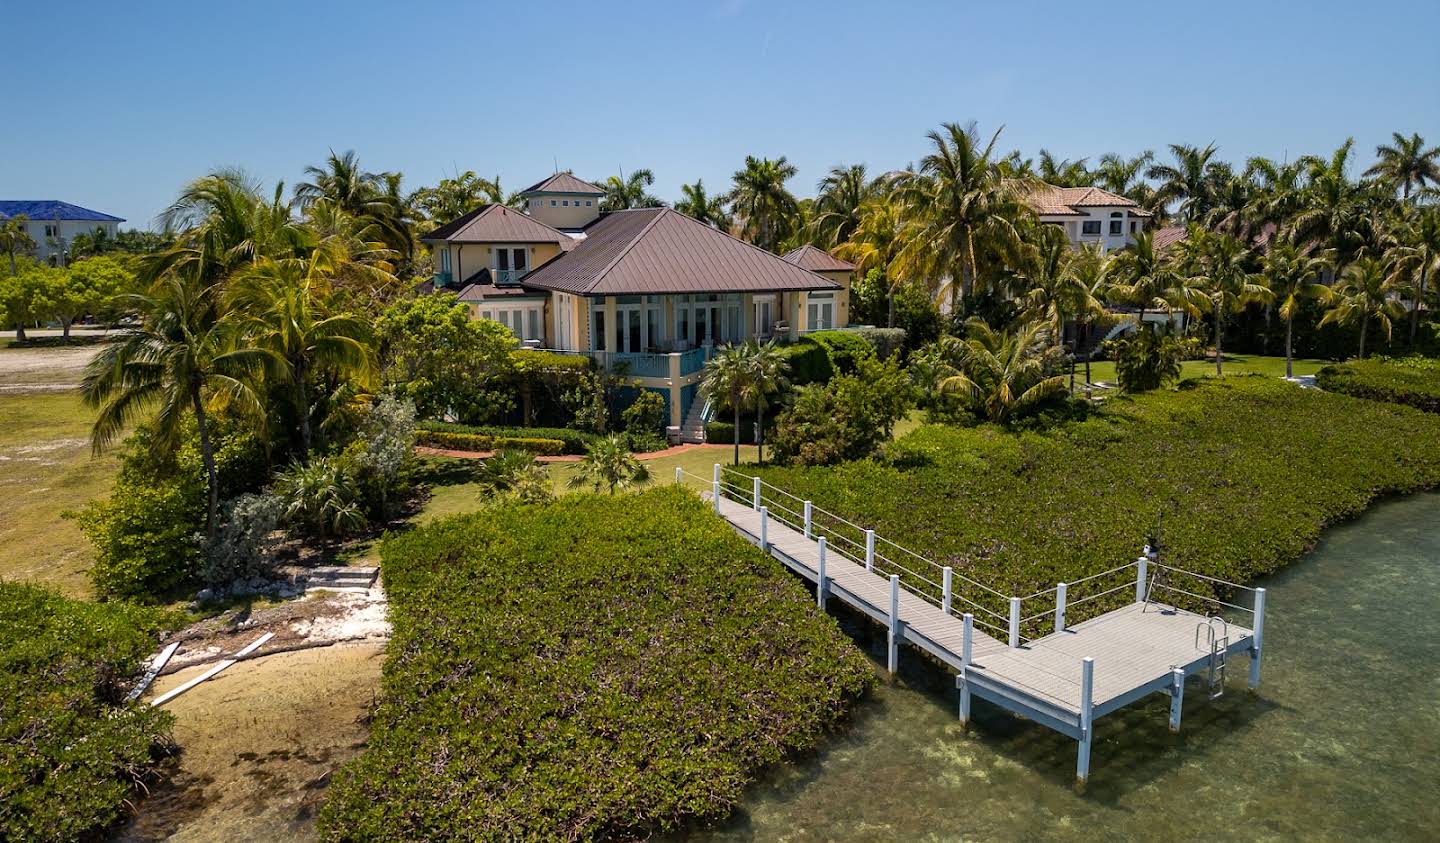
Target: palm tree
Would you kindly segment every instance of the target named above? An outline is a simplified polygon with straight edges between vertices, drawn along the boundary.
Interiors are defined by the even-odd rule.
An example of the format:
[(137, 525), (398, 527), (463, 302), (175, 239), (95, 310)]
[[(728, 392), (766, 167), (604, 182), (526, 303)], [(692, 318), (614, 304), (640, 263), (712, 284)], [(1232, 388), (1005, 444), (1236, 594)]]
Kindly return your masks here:
[(966, 339), (941, 338), (955, 363), (943, 370), (938, 389), (941, 394), (957, 394), (980, 415), (994, 422), (1005, 423), (1066, 392), (1064, 376), (1047, 376), (1044, 350), (1051, 346), (1046, 327), (1039, 323), (1027, 323), (1013, 333), (997, 332), (979, 319), (967, 322)]
[(275, 359), (267, 350), (243, 346), (238, 324), (228, 318), (217, 287), (200, 284), (193, 275), (169, 274), (149, 294), (125, 296), (128, 305), (142, 314), (142, 325), (119, 342), (108, 346), (88, 365), (80, 390), (85, 405), (99, 409), (91, 433), (92, 445), (97, 452), (113, 441), (145, 409), (155, 405), (152, 446), (160, 453), (172, 451), (178, 446), (185, 414), (194, 413), (208, 489), (206, 535), (214, 539), (219, 484), (209, 426), (211, 411), (231, 407), (263, 427), (264, 412), (253, 385), (254, 378)]
[(1217, 377), (1223, 377), (1223, 343), (1225, 323), (1229, 314), (1241, 311), (1252, 302), (1269, 303), (1275, 296), (1265, 284), (1265, 277), (1248, 271), (1254, 257), (1244, 243), (1229, 235), (1218, 233), (1205, 236), (1202, 242), (1202, 264), (1206, 274), (1196, 280), (1208, 298), (1215, 325), (1216, 371)]
[(1146, 171), (1147, 178), (1159, 181), (1157, 195), (1163, 203), (1179, 202), (1178, 211), (1183, 222), (1198, 222), (1209, 209), (1217, 174), (1215, 169), (1217, 162), (1212, 161), (1217, 149), (1213, 143), (1202, 149), (1193, 145), (1174, 144), (1168, 145), (1175, 160), (1173, 164), (1151, 164)]
[(1292, 347), (1294, 318), (1304, 300), (1326, 301), (1330, 294), (1329, 288), (1317, 281), (1329, 264), (1323, 259), (1307, 255), (1289, 239), (1273, 241), (1264, 261), (1264, 273), (1270, 289), (1280, 301), (1279, 314), (1286, 324), (1285, 351), (1287, 378), (1293, 378)]
[(567, 482), (570, 488), (592, 487), (597, 492), (605, 488), (612, 496), (618, 490), (628, 490), (648, 482), (650, 478), (649, 468), (630, 453), (622, 436), (612, 435), (597, 441), (589, 447), (585, 456), (578, 464), (577, 473)]
[(515, 449), (502, 449), (482, 462), (477, 472), (476, 482), (484, 492), (497, 497), (511, 497), (523, 503), (540, 503), (553, 500), (554, 494), (548, 470), (536, 460), (532, 452)]
[(1440, 182), (1440, 146), (1425, 147), (1425, 140), (1416, 132), (1407, 138), (1398, 132), (1393, 132), (1393, 144), (1376, 146), (1376, 154), (1379, 160), (1365, 172), (1366, 176), (1375, 177), (1386, 184), (1401, 191), (1402, 199), (1409, 203), (1413, 187), (1425, 188), (1428, 182)]
[(1386, 271), (1384, 262), (1378, 257), (1362, 257), (1347, 266), (1332, 290), (1332, 306), (1322, 318), (1320, 325), (1333, 323), (1347, 325), (1359, 321), (1361, 326), (1358, 357), (1364, 359), (1368, 327), (1372, 317), (1388, 339), (1392, 333), (1393, 321), (1401, 316), (1401, 306), (1392, 296), (1402, 291)]
[(191, 182), (159, 217), (166, 231), (180, 231), (173, 246), (142, 260), (138, 276), (142, 283), (151, 283), (168, 273), (177, 272), (195, 277), (202, 284), (209, 285), (227, 276), (234, 270), (253, 263), (262, 257), (294, 256), (302, 252), (309, 235), (293, 214), (291, 206), (284, 198), (284, 184), (277, 184), (270, 199), (262, 195), (260, 184), (238, 169), (222, 169)]
[(1094, 179), (1094, 175), (1086, 166), (1088, 159), (1083, 158), (1075, 161), (1068, 159), (1057, 160), (1048, 150), (1041, 148), (1038, 175), (1043, 182), (1060, 187), (1080, 187), (1090, 184)]
[(319, 199), (326, 199), (336, 204), (348, 213), (358, 217), (367, 213), (369, 203), (380, 194), (380, 176), (363, 170), (353, 149), (338, 156), (332, 148), (323, 166), (308, 165), (303, 172), (310, 181), (298, 183), (294, 189), (294, 196), (303, 209)]
[(37, 245), (28, 232), (28, 219), (26, 215), (18, 214), (0, 221), (0, 251), (4, 251), (8, 255), (11, 275), (18, 275), (17, 260), (17, 254), (27, 254), (33, 251)]
[(697, 179), (696, 183), (682, 185), (682, 200), (674, 206), (676, 210), (723, 232), (729, 232), (732, 222), (726, 209), (724, 196), (709, 196), (704, 187), (702, 179)]
[(418, 189), (410, 199), (416, 207), (432, 221), (443, 224), (456, 219), (493, 200), (495, 196), (502, 195), (498, 183), (480, 177), (471, 169), (450, 178), (442, 179), (436, 186)]
[(745, 346), (731, 345), (718, 350), (705, 365), (700, 388), (700, 395), (717, 406), (726, 402), (734, 409), (734, 464), (739, 465), (740, 427), (742, 405), (753, 388), (751, 384), (754, 376)]
[[(1081, 256), (1072, 249), (1063, 232), (1052, 226), (1045, 226), (1040, 233), (1040, 242), (1030, 247), (1027, 259), (1017, 271), (1016, 280), (1027, 289), (1019, 298), (1022, 309), (1022, 319), (1045, 326), (1046, 333), (1058, 349), (1062, 345), (1066, 325), (1083, 317), (1103, 311), (1103, 305), (1075, 272)], [(1071, 387), (1073, 391), (1074, 355), (1070, 357)]]
[(1350, 180), (1347, 173), (1350, 154), (1353, 148), (1353, 139), (1348, 139), (1328, 159), (1308, 156), (1303, 160), (1306, 172), (1299, 209), (1289, 224), (1290, 232), (1295, 239), (1313, 251), (1331, 249), (1336, 267), (1342, 267), (1357, 255), (1367, 239), (1364, 194), (1360, 186)]
[(764, 429), (764, 415), (770, 396), (788, 388), (787, 370), (788, 366), (787, 358), (780, 352), (773, 339), (761, 345), (753, 339), (747, 341), (743, 353), (751, 370), (746, 385), (746, 400), (754, 403), (756, 410), (755, 437), (759, 462), (763, 465)]
[[(1098, 244), (1085, 244), (1076, 255), (1071, 270), (1077, 284), (1084, 288), (1089, 299), (1093, 300), (1098, 306), (1081, 308), (1076, 316), (1080, 332), (1079, 341), (1089, 342), (1094, 322), (1107, 313), (1103, 304), (1111, 292), (1111, 275), (1115, 260), (1102, 252)], [(1085, 384), (1092, 384), (1091, 367), (1093, 349), (1085, 354)]]
[(818, 184), (813, 217), (809, 225), (817, 245), (829, 249), (847, 241), (861, 224), (865, 204), (879, 192), (882, 180), (868, 178), (865, 165), (855, 164), (847, 167), (835, 166)]
[(747, 156), (744, 168), (735, 172), (729, 200), (740, 222), (742, 236), (756, 245), (773, 252), (778, 250), (782, 242), (799, 228), (800, 205), (784, 184), (797, 173), (797, 169), (784, 156), (774, 159)]
[(949, 275), (951, 313), (958, 313), (960, 297), (969, 297), (982, 277), (982, 270), (1002, 262), (1004, 256), (1016, 253), (1022, 240), (1018, 223), (1028, 212), (1021, 198), (1038, 184), (1029, 179), (1006, 179), (992, 157), (1001, 129), (982, 145), (975, 127), (948, 123), (927, 135), (934, 149), (922, 160), (918, 171), (904, 171), (896, 177), (896, 196), (904, 205), (907, 218), (918, 227), (898, 257), (902, 274), (914, 277)]
[(1095, 185), (1115, 193), (1128, 196), (1139, 183), (1146, 169), (1154, 161), (1154, 153), (1150, 149), (1128, 160), (1114, 154), (1106, 154), (1101, 157), (1099, 166), (1092, 174)]
[(884, 274), (887, 285), (887, 327), (894, 327), (896, 306), (895, 293), (903, 283), (903, 278), (896, 269), (896, 259), (903, 247), (903, 205), (889, 197), (878, 196), (866, 202), (860, 210), (860, 222), (846, 241), (836, 246), (834, 252), (835, 256), (855, 264), (857, 277), (864, 277), (871, 269), (877, 269)]
[(1440, 269), (1440, 207), (1428, 206), (1410, 211), (1392, 234), (1393, 246), (1393, 275), (1395, 282), (1412, 288), (1409, 336), (1409, 345), (1414, 348), (1418, 326), (1420, 310), (1426, 306), (1427, 286), (1431, 274)]
[(1170, 306), (1165, 293), (1175, 286), (1176, 274), (1164, 255), (1155, 248), (1152, 232), (1145, 231), (1137, 233), (1134, 244), (1117, 255), (1114, 259), (1110, 292), (1116, 298), (1139, 307), (1136, 330), (1144, 328), (1144, 317), (1148, 308), (1153, 307), (1165, 309)]
[(628, 178), (622, 173), (618, 176), (609, 176), (604, 183), (605, 193), (601, 200), (600, 210), (605, 211), (613, 211), (637, 208), (646, 208), (663, 207), (664, 203), (658, 198), (648, 193), (648, 189), (654, 182), (655, 178), (651, 170), (643, 168), (632, 172)]
[(308, 459), (312, 446), (312, 408), (309, 395), (311, 379), (324, 372), (365, 386), (375, 372), (372, 331), (368, 322), (351, 313), (337, 313), (332, 309), (329, 276), (333, 268), (324, 260), (324, 252), (310, 259), (264, 260), (237, 276), (230, 302), (242, 321), (249, 344), (269, 351), (283, 366), (279, 374), (291, 391), (293, 411), (299, 424), (301, 460)]
[(306, 463), (296, 463), (275, 477), (275, 492), (285, 501), (284, 514), (286, 521), (314, 530), (323, 542), (364, 527), (366, 518), (358, 503), (359, 491), (354, 478), (339, 458), (325, 457)]

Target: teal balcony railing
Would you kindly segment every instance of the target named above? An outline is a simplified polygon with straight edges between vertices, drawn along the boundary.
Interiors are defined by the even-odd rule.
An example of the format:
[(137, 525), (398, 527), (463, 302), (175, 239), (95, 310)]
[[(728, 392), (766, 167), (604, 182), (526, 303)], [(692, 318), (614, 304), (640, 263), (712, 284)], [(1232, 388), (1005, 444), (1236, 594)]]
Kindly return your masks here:
[(432, 277), (432, 282), (436, 288), (451, 286), (452, 281), (452, 273), (449, 271), (438, 271)]

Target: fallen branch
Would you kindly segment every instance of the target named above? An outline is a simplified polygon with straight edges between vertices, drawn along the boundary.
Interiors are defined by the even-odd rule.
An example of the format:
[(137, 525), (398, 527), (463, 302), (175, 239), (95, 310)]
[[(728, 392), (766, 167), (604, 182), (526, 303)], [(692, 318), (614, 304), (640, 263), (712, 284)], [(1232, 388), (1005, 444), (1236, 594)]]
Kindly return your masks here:
[(220, 662), (210, 669), (198, 676), (180, 685), (159, 697), (151, 703), (152, 707), (157, 707), (211, 678), (251, 653), (273, 637), (274, 633), (267, 632), (232, 656)]

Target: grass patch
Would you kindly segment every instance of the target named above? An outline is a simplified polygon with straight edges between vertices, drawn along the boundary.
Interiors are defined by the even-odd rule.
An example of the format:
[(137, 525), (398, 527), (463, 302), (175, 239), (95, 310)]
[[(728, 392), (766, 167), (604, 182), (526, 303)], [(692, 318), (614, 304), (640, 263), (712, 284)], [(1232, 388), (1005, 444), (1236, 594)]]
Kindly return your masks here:
[[(1099, 572), (1135, 558), (1161, 517), (1167, 562), (1241, 583), (1287, 564), (1313, 544), (1324, 525), (1359, 514), (1377, 495), (1411, 491), (1440, 484), (1440, 419), (1406, 408), (1302, 389), (1271, 378), (1239, 377), (1186, 382), (1183, 389), (1114, 398), (1085, 420), (1063, 423), (1043, 432), (1014, 432), (988, 425), (974, 428), (925, 425), (890, 447), (891, 464), (865, 460), (828, 469), (770, 468), (763, 474), (775, 484), (1008, 594), (1023, 595)], [(1005, 608), (984, 594), (968, 594), (1004, 616)]]
[(1324, 390), (1358, 397), (1407, 405), (1432, 413), (1440, 413), (1440, 360), (1415, 357), (1394, 359), (1380, 358), (1358, 361), (1326, 367), (1320, 371), (1316, 383)]
[(757, 770), (816, 742), (875, 677), (872, 668), (780, 565), (743, 541), (688, 491), (663, 488), (622, 496), (571, 495), (549, 506), (507, 507), (443, 521), (388, 539), (382, 555), (394, 631), (383, 679), (383, 696), (366, 753), (337, 776), (320, 820), (325, 839), (446, 839), (478, 835), (500, 839), (579, 839), (638, 836), (728, 814)]
[[(1224, 376), (1228, 378), (1233, 375), (1263, 375), (1269, 377), (1280, 378), (1285, 376), (1285, 357), (1250, 355), (1227, 355), (1223, 359)], [(1209, 359), (1183, 361), (1181, 378), (1215, 378), (1215, 365), (1213, 356)], [(1115, 383), (1117, 379), (1114, 361), (1096, 361), (1091, 364), (1091, 377), (1094, 382), (1102, 381)], [(1314, 375), (1333, 361), (1313, 359), (1293, 359), (1294, 376)], [(1076, 373), (1077, 385), (1084, 379), (1084, 363), (1077, 365)]]
[(165, 614), (124, 604), (95, 604), (71, 600), (39, 587), (0, 581), (0, 839), (15, 841), (64, 841), (82, 839), (118, 820), (144, 780), (156, 772), (158, 749), (169, 744), (170, 714), (143, 704), (122, 704), (123, 689), (118, 681), (136, 671), (142, 659), (154, 649)]

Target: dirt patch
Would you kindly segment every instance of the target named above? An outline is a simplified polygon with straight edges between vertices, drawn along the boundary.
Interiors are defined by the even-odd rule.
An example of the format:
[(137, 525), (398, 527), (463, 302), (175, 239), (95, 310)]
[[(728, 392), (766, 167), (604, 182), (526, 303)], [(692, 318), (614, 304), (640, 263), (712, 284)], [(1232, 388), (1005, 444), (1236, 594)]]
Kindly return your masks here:
[[(172, 777), (138, 805), (138, 816), (118, 837), (125, 841), (192, 840), (314, 840), (316, 816), (332, 774), (366, 745), (369, 716), (378, 693), (385, 643), (371, 640), (283, 654), (242, 662), (166, 704), (176, 717), (175, 737), (182, 748)], [(162, 693), (199, 674), (205, 668), (197, 665), (158, 680), (151, 693)]]
[(103, 345), (79, 346), (51, 348), (0, 348), (0, 385), (11, 387), (22, 385), (33, 388), (37, 385), (53, 385), (63, 387), (79, 383), (86, 365), (103, 349)]

